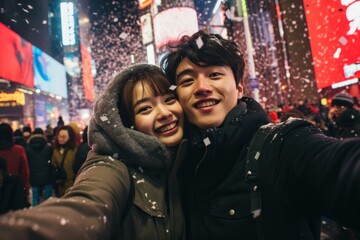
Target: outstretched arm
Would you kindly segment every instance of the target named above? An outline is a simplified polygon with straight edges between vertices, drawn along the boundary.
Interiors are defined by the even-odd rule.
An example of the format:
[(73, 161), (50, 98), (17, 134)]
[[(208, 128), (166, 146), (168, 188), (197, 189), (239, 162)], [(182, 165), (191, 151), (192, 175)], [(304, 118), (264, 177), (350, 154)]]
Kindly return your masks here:
[(126, 200), (129, 193), (129, 175), (125, 165), (119, 161), (115, 160), (108, 156), (99, 156), (94, 153), (90, 153), (87, 160), (84, 164), (74, 184), (62, 198), (51, 198), (38, 206), (28, 209), (11, 212), (0, 217), (0, 227), (1, 237), (8, 240), (17, 239), (32, 239), (36, 240), (47, 239), (111, 239), (114, 235), (119, 226), (123, 209), (126, 204)]

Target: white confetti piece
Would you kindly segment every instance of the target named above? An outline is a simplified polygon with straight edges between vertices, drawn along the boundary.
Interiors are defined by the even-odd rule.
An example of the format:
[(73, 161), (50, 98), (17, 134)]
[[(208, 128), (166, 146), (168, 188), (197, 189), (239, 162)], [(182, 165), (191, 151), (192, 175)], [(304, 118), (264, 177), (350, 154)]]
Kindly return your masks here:
[(203, 42), (200, 36), (198, 39), (197, 37), (196, 43), (199, 49), (203, 46)]
[(141, 179), (136, 182), (137, 184), (142, 183), (146, 182), (145, 181), (144, 179)]
[(108, 121), (108, 120), (107, 116), (102, 116), (99, 118), (103, 121)]
[(206, 147), (207, 146), (211, 144), (211, 143), (210, 139), (208, 137), (204, 139), (203, 140), (203, 141)]
[(339, 41), (342, 45), (346, 45), (348, 41), (344, 36), (343, 36), (339, 38)]
[(118, 36), (122, 39), (125, 40), (127, 38), (128, 34), (124, 32), (123, 32)]
[(168, 88), (173, 91), (174, 90), (178, 87), (176, 85), (172, 85)]
[(256, 153), (254, 158), (256, 159), (254, 160), (258, 160), (260, 156), (260, 152), (258, 152)]
[(341, 48), (337, 48), (337, 49), (333, 56), (335, 59), (339, 58), (341, 52)]

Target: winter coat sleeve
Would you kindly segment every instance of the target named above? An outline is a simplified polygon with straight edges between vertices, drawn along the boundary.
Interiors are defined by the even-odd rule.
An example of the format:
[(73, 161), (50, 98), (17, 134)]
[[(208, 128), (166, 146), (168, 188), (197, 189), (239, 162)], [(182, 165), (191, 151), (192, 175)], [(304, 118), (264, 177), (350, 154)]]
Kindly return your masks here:
[(310, 213), (325, 215), (348, 226), (360, 229), (360, 220), (359, 216), (360, 210), (360, 138), (352, 138), (344, 140), (340, 140), (325, 136), (313, 126), (303, 121), (299, 121), (286, 130), (271, 136), (272, 142), (270, 148), (276, 146), (270, 154), (273, 160), (272, 166), (266, 170), (272, 172), (272, 180), (278, 188), (286, 191), (290, 201), (294, 200), (298, 204), (297, 208), (301, 208)]
[(28, 161), (26, 153), (24, 148), (21, 148), (20, 155), (20, 174), (21, 178), (23, 181), (26, 192), (26, 195), (29, 196), (30, 186), (30, 173)]
[(36, 207), (7, 214), (0, 217), (0, 230), (2, 238), (10, 240), (15, 239), (32, 239), (36, 240), (49, 239), (113, 239), (115, 233), (119, 227), (123, 210), (129, 193), (130, 181), (129, 174), (124, 164), (108, 156), (100, 156), (91, 151), (88, 156), (87, 160), (82, 167), (74, 184), (66, 193), (62, 198), (52, 198), (48, 200)]

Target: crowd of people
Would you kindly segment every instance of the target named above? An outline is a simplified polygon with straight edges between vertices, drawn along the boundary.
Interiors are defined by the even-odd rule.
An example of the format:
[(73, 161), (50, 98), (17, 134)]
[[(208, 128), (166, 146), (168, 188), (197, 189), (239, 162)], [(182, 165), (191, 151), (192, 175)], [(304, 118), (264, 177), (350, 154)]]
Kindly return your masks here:
[[(74, 180), (75, 173), (71, 172), (58, 190), (59, 197), (50, 199), (34, 207), (21, 211), (14, 211), (0, 216), (0, 233), (6, 239), (170, 239), (209, 240), (214, 239), (283, 240), (294, 239), (317, 240), (330, 236), (320, 234), (322, 221), (332, 219), (341, 229), (348, 228), (351, 234), (348, 239), (358, 238), (356, 231), (360, 230), (360, 141), (354, 128), (349, 130), (343, 118), (355, 119), (354, 102), (345, 92), (334, 96), (328, 115), (329, 123), (334, 125), (335, 131), (329, 130), (327, 134), (339, 134), (332, 138), (305, 117), (300, 106), (292, 114), (290, 109), (277, 124), (271, 123), (269, 114), (254, 99), (244, 96), (244, 57), (237, 44), (218, 35), (200, 31), (192, 35), (182, 37), (176, 46), (170, 46), (159, 67), (147, 64), (139, 64), (128, 67), (116, 75), (96, 100), (88, 131), (90, 149)], [(53, 148), (52, 163), (69, 171), (79, 167), (65, 162), (68, 157), (74, 157), (79, 149), (70, 139), (75, 140), (71, 126), (58, 127)], [(298, 118), (289, 118), (299, 113)], [(27, 152), (21, 147), (23, 156)], [(354, 136), (347, 135), (345, 129)]]
[[(1, 182), (0, 207), (2, 213), (31, 206), (35, 206), (53, 196), (61, 197), (64, 193), (73, 183), (77, 171), (86, 158), (86, 155), (90, 148), (87, 144), (86, 139), (88, 138), (83, 137), (84, 141), (81, 141), (81, 132), (79, 127), (74, 123), (65, 124), (60, 115), (57, 126), (53, 129), (49, 124), (46, 129), (38, 128), (32, 129), (28, 126), (13, 131), (12, 127), (7, 123), (0, 123), (0, 143), (1, 173), (9, 179)], [(57, 167), (61, 167), (66, 171), (66, 178), (58, 181), (54, 177), (53, 171)], [(87, 126), (82, 133), (85, 137), (87, 133)], [(21, 181), (16, 181), (18, 177)], [(84, 149), (83, 145), (87, 145)]]
[(268, 114), (271, 122), (276, 123), (282, 122), (286, 120), (290, 117), (301, 118), (309, 121), (320, 128), (326, 135), (341, 139), (352, 137), (360, 137), (360, 104), (358, 98), (345, 92), (341, 92), (336, 94), (330, 99), (330, 103), (326, 105), (311, 103), (306, 100), (299, 99), (297, 103), (284, 106), (284, 104), (272, 109), (266, 108)]

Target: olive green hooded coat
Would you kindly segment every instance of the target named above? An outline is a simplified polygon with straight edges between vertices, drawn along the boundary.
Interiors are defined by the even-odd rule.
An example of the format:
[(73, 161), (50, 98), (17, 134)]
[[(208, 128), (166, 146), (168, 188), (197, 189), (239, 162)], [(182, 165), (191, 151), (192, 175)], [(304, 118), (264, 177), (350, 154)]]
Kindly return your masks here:
[(185, 230), (183, 217), (180, 205), (180, 196), (176, 173), (187, 144), (184, 140), (179, 146), (176, 157), (154, 137), (144, 134), (123, 126), (117, 106), (118, 96), (126, 79), (135, 71), (150, 70), (155, 67), (147, 64), (140, 64), (132, 67), (117, 75), (98, 98), (94, 107), (94, 112), (89, 125), (89, 144), (93, 147), (79, 172), (74, 184), (61, 199), (53, 198), (40, 205), (29, 210), (16, 212), (0, 217), (0, 234), (2, 239), (57, 239), (61, 240), (82, 239), (101, 239), (162, 240), (185, 239)]

